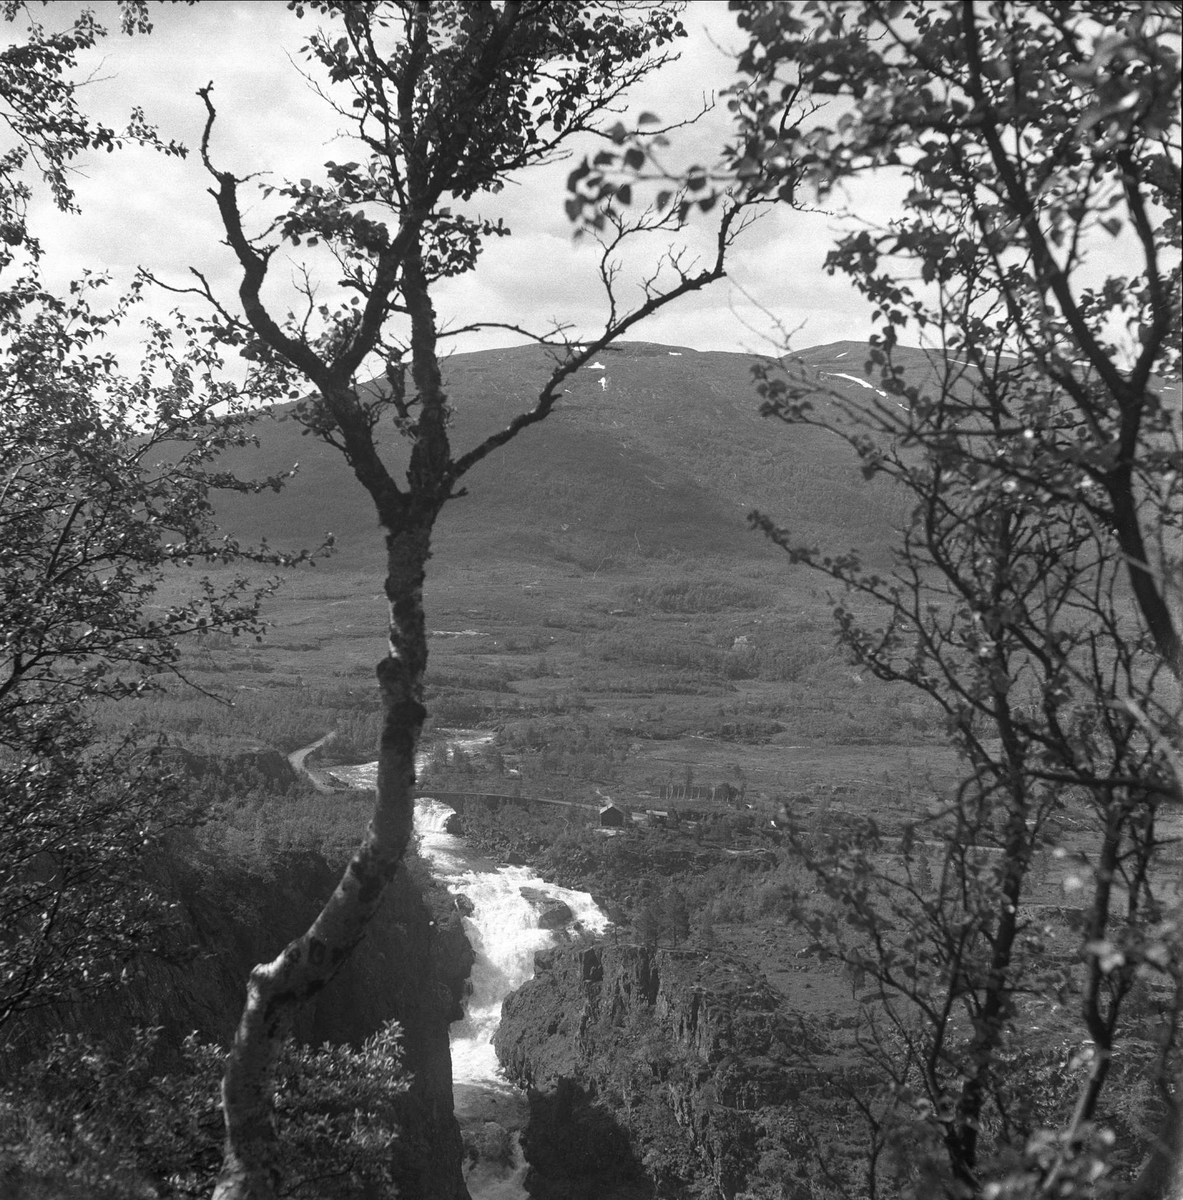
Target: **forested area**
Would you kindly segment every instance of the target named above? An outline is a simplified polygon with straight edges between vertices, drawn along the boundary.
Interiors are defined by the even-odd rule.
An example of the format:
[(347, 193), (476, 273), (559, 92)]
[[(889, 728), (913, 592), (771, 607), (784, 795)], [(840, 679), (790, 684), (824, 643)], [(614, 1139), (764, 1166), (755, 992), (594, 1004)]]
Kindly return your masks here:
[[(427, 922), (460, 921), (413, 854), (412, 805), (423, 784), (600, 802), (621, 788), (650, 816), (610, 838), (588, 821), (508, 807), (465, 817), (472, 844), (596, 893), (614, 920), (613, 943), (758, 961), (754, 937), (849, 977), (851, 1015), (832, 1041), (810, 1035), (774, 1068), (822, 1079), (827, 1136), (770, 1117), (740, 1184), (649, 1170), (654, 1196), (1159, 1199), (1181, 1186), (1183, 950), (1179, 885), (1181, 594), (1179, 6), (1166, 3), (736, 3), (739, 82), (722, 97), (733, 133), (712, 159), (686, 165), (676, 150), (694, 113), (630, 113), (627, 93), (664, 67), (688, 32), (677, 4), (310, 2), (291, 6), (308, 73), (359, 157), (285, 182), (244, 169), (215, 83), (199, 92), (200, 143), (183, 147), (131, 99), (124, 128), (89, 114), (81, 67), (105, 37), (152, 38), (153, 5), (132, 1), (71, 15), (7, 0), (0, 86), (8, 149), (0, 154), (0, 1046), (0, 1182), (38, 1195), (266, 1197), (394, 1194), (407, 1049), (389, 1024), (358, 1046), (308, 1047), (303, 1013), (365, 951), (362, 935), (393, 890)], [(489, 629), (433, 629), (428, 600), (462, 591), (433, 561), (456, 501), (482, 512), (482, 465), (566, 412), (565, 394), (647, 318), (719, 281), (754, 219), (818, 207), (849, 218), (823, 260), (869, 306), (874, 332), (848, 377), (794, 356), (789, 332), (753, 369), (750, 399), (773, 442), (804, 432), (839, 443), (899, 522), (897, 542), (868, 552), (811, 541), (792, 511), (749, 511), (747, 526), (786, 554), (726, 571), (658, 550), (557, 562), (574, 582), (553, 611), (497, 630), (475, 596), (455, 616)], [(305, 579), (331, 565), (332, 544), (249, 543), (218, 525), (221, 498), (285, 497), (296, 464), (258, 475), (240, 469), (278, 411), (342, 459), (378, 528), (363, 591), (376, 601), (346, 667), (323, 664)], [(199, 161), (224, 272), (176, 278), (150, 264), (118, 283), (90, 262), (69, 283), (35, 219), (38, 202), (79, 211), (78, 166), (132, 149)], [(566, 191), (552, 198), (576, 244), (595, 243), (602, 324), (526, 328), (514, 313), (441, 318), (440, 295), (511, 231), (477, 203), (569, 155)], [(151, 988), (203, 938), (235, 942), (233, 920), (204, 907), (219, 890), (286, 900), (286, 874), (312, 864), (325, 893), (287, 906), (303, 922), (249, 972), (241, 1019), (209, 1037), (141, 1027)], [(550, 355), (506, 423), (472, 434), (445, 379), (450, 337), (495, 326)], [(656, 1118), (613, 1055), (648, 1046), (649, 1083), (690, 1080), (695, 1063), (647, 1013), (602, 1018), (585, 1069), (590, 1097)], [(282, 758), (332, 730), (341, 761), (378, 760), (375, 795), (322, 792)], [(763, 748), (793, 741), (857, 762), (863, 744), (893, 748), (875, 779), (777, 774)], [(653, 749), (680, 738), (725, 747), (701, 777)], [(450, 722), (489, 729), (484, 750), (419, 752)], [(868, 178), (900, 194), (894, 217), (845, 211)], [(699, 780), (742, 799), (704, 813), (668, 799)], [(137, 996), (104, 1041), (88, 1023)], [(278, 276), (292, 277), (297, 310), (287, 311)]]

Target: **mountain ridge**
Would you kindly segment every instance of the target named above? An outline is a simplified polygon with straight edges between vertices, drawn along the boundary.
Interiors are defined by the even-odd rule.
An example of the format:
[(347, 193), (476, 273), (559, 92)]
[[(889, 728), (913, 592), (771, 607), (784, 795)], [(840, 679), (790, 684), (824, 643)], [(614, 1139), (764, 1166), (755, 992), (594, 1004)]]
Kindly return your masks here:
[[(750, 369), (764, 357), (627, 341), (607, 348), (568, 382), (553, 413), (475, 466), (462, 481), (468, 495), (447, 505), (436, 528), (437, 555), (470, 561), (473, 556), (587, 564), (676, 555), (727, 559), (759, 557), (772, 553), (763, 539), (747, 531), (746, 514), (755, 507), (789, 523), (803, 540), (874, 550), (884, 545), (907, 509), (884, 481), (864, 481), (853, 453), (836, 438), (816, 429), (762, 419)], [(266, 539), (285, 549), (316, 545), (328, 531), (337, 539), (337, 567), (355, 567), (383, 552), (372, 506), (337, 450), (303, 433), (288, 404), (256, 425), (260, 449), (233, 452), (226, 464), (241, 474), (257, 477), (286, 470), (299, 460), (299, 471), (279, 495), (227, 496), (216, 504), (223, 529), (246, 543)], [(464, 452), (530, 406), (551, 372), (546, 349), (526, 346), (453, 355), (442, 363), (457, 454)], [(840, 342), (792, 355), (815, 369), (845, 366), (827, 382), (854, 397), (870, 385), (855, 376), (867, 348), (858, 342)], [(391, 428), (380, 432), (384, 454), (397, 480), (406, 466), (407, 449)]]

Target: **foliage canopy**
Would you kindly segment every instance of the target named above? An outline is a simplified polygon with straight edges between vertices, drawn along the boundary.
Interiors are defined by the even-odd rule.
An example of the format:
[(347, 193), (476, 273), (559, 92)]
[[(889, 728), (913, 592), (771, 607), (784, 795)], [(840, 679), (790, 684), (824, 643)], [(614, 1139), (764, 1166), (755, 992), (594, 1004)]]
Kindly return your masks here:
[[(137, 311), (142, 285), (110, 304), (102, 276), (85, 275), (62, 297), (45, 288), (39, 270), (44, 251), (26, 224), (27, 203), (40, 177), (60, 207), (74, 206), (69, 162), (86, 148), (114, 148), (126, 139), (93, 121), (76, 105), (76, 55), (105, 32), (85, 13), (64, 33), (50, 33), (32, 19), (26, 37), (4, 48), (0, 94), (16, 146), (0, 159), (0, 506), (0, 846), (0, 1027), (24, 1010), (76, 1000), (119, 979), (163, 917), (141, 868), (161, 828), (181, 818), (173, 786), (153, 763), (150, 747), (104, 743), (92, 722), (95, 701), (138, 695), (178, 667), (181, 638), (216, 630), (258, 633), (260, 603), (273, 586), (252, 587), (241, 577), (199, 583), (191, 595), (171, 597), (166, 576), (170, 566), (230, 562), (243, 556), (274, 563), (284, 559), (263, 547), (249, 553), (213, 530), (211, 489), (279, 487), (281, 478), (246, 484), (212, 465), (220, 450), (247, 442), (241, 389), (223, 379), (219, 354), (183, 319), (147, 321), (143, 356), (136, 372), (123, 372), (109, 347), (110, 335)], [(162, 144), (137, 113), (126, 137), (178, 154), (180, 147)], [(124, 5), (125, 31), (148, 29), (143, 5)], [(26, 7), (8, 3), (3, 15), (14, 21)]]
[[(882, 993), (865, 1011), (867, 1057), (883, 1075), (878, 1102), (859, 1098), (872, 1146), (864, 1187), (887, 1187), (893, 1172), (879, 1154), (903, 1136), (914, 1148), (893, 1183), (908, 1194), (1033, 1196), (1058, 1188), (1091, 1195), (1099, 1177), (1136, 1173), (1138, 1161), (1106, 1154), (1122, 1103), (1129, 1078), (1154, 1078), (1158, 1091), (1138, 1120), (1160, 1124), (1139, 1188), (1162, 1188), (1178, 1129), (1179, 914), (1172, 905), (1160, 822), (1180, 802), (1178, 533), (1183, 512), (1178, 411), (1166, 398), (1180, 371), (1179, 136), (1179, 13), (1171, 4), (975, 4), (754, 4), (734, 5), (751, 41), (740, 62), (751, 83), (734, 98), (738, 137), (729, 154), (737, 181), (778, 195), (808, 187), (833, 201), (844, 181), (874, 171), (901, 187), (900, 215), (843, 236), (826, 261), (868, 297), (879, 325), (865, 368), (876, 386), (853, 400), (794, 366), (759, 372), (767, 414), (832, 430), (860, 455), (866, 475), (888, 474), (912, 494), (916, 507), (885, 578), (800, 542), (768, 517), (755, 518), (793, 557), (879, 604), (886, 623), (869, 627), (847, 602), (836, 607), (840, 636), (856, 660), (883, 679), (909, 682), (940, 704), (967, 771), (955, 796), (903, 835), (897, 856), (873, 823), (823, 844), (801, 837), (805, 860), (845, 918), (802, 910), (820, 942), (870, 974)], [(1037, 1064), (1012, 1057), (1042, 1007), (1068, 999), (1090, 1050), (1077, 1087), (1055, 1096), (1039, 1093)], [(1049, 851), (1076, 865), (1081, 957), (1049, 973), (1032, 894)], [(927, 377), (908, 377), (892, 353), (906, 330), (933, 346)], [(1148, 1042), (1136, 992), (1154, 987), (1167, 1020)], [(843, 101), (798, 124), (787, 118), (799, 92)], [(927, 841), (946, 845), (939, 881), (919, 869)]]

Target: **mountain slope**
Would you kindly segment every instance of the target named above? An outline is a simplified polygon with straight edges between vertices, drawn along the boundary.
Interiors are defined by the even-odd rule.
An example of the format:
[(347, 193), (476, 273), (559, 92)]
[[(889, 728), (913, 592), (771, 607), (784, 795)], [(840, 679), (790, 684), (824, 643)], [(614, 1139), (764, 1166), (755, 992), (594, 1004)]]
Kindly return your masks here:
[[(605, 352), (567, 385), (567, 394), (551, 416), (478, 465), (464, 481), (470, 495), (448, 505), (437, 528), (436, 549), (441, 559), (603, 562), (675, 554), (728, 559), (770, 553), (762, 539), (747, 531), (745, 515), (753, 506), (774, 515), (804, 539), (841, 548), (883, 546), (904, 512), (886, 484), (864, 482), (852, 455), (838, 440), (819, 431), (762, 419), (751, 378), (752, 356), (625, 342)], [(239, 472), (261, 475), (301, 464), (297, 476), (280, 495), (224, 498), (217, 508), (222, 527), (245, 540), (266, 539), (284, 549), (316, 544), (327, 530), (336, 535), (338, 568), (377, 561), (381, 546), (370, 502), (336, 450), (303, 433), (287, 408), (258, 424), (259, 448), (230, 459)], [(547, 353), (535, 346), (453, 356), (445, 363), (445, 384), (454, 410), (452, 444), (463, 451), (529, 406), (551, 370)], [(828, 382), (857, 397), (865, 348), (855, 342), (807, 350), (803, 357), (817, 369), (835, 368)], [(407, 452), (392, 430), (386, 438), (388, 460), (400, 478)]]

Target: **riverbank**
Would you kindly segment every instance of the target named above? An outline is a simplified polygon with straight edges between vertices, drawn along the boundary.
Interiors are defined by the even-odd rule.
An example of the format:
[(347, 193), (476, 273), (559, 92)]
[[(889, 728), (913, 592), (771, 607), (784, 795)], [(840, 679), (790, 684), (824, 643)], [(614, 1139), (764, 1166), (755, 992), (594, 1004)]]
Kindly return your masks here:
[[(857, 1146), (860, 1132), (841, 1091), (812, 1064), (820, 1053), (836, 1050), (834, 1032), (796, 1012), (760, 974), (726, 952), (602, 943), (587, 948), (561, 948), (538, 956), (536, 976), (507, 998), (495, 1042), (508, 1076), (529, 1090), (531, 1117), (523, 1144), (531, 1166), (531, 1196), (635, 1200), (639, 1197), (730, 1199), (738, 1194), (779, 1197), (787, 1180), (808, 1172), (812, 1147), (801, 1131), (806, 1112), (813, 1123), (812, 1137), (836, 1145)], [(854, 1064), (831, 1057), (831, 1067), (849, 1074)]]
[[(487, 855), (456, 832), (454, 809), (427, 797), (416, 802), (415, 827), (420, 852), (438, 885), (452, 895), (452, 920), (461, 921), (472, 955), (463, 1010), (457, 1010), (449, 1033), (453, 1103), (464, 1146), (464, 1179), (473, 1200), (525, 1200), (528, 1166), (520, 1146), (533, 1116), (526, 1094), (503, 1076), (493, 1043), (506, 997), (533, 977), (535, 955), (606, 933), (609, 919), (586, 891), (556, 885), (527, 867)], [(324, 768), (324, 774), (338, 787), (368, 791), (376, 785), (376, 762)], [(441, 730), (445, 747), (468, 753), (491, 742), (493, 734), (477, 730)], [(421, 772), (441, 742), (423, 746), (418, 763)], [(306, 771), (308, 754), (324, 743), (323, 739), (304, 749), (297, 765)]]
[(337, 735), (335, 731), (330, 731), (316, 741), (289, 754), (288, 761), (295, 773), (304, 777), (318, 792), (325, 793), (340, 792), (344, 786), (335, 780), (328, 771), (311, 765), (310, 759), (335, 740)]
[(422, 857), (428, 862), (434, 878), (452, 893), (474, 955), (463, 1016), (451, 1026), (450, 1047), (456, 1116), (461, 1126), (466, 1156), (465, 1179), (474, 1200), (525, 1198), (523, 1183), (526, 1167), (518, 1144), (529, 1115), (524, 1098), (503, 1076), (492, 1044), (506, 997), (533, 976), (535, 954), (581, 938), (604, 934), (608, 921), (588, 893), (553, 885), (525, 867), (506, 865), (472, 851), (463, 838), (447, 831), (452, 809), (430, 799), (416, 805), (416, 828)]

